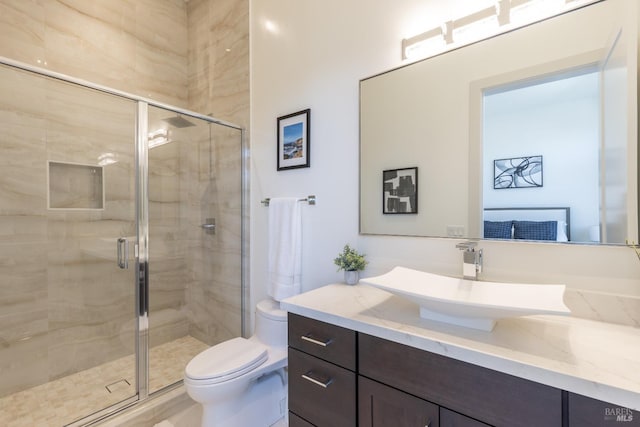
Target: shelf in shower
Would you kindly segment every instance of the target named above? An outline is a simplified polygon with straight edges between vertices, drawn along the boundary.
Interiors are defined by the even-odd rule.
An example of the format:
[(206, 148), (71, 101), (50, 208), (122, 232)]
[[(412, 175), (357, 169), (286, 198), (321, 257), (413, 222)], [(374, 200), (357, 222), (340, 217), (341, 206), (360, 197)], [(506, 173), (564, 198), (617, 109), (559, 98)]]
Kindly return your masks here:
[(48, 209), (55, 209), (78, 210), (100, 210), (104, 209), (104, 168), (100, 166), (61, 162), (48, 161)]

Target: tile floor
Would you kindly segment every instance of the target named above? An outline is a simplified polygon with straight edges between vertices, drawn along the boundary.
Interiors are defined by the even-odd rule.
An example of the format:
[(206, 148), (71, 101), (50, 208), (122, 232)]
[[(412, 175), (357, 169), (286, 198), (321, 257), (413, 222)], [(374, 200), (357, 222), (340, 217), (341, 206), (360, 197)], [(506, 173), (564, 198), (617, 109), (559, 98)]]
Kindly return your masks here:
[[(84, 371), (4, 397), (0, 399), (0, 427), (61, 427), (96, 411), (117, 403), (135, 394), (135, 356), (131, 355), (88, 370)], [(192, 357), (209, 346), (193, 337), (188, 336), (152, 348), (149, 355), (150, 371), (150, 391), (154, 391), (180, 380), (185, 366)]]
[[(153, 425), (153, 427), (196, 427), (200, 426), (202, 414), (201, 406), (197, 404), (188, 409), (172, 416), (168, 419), (164, 420), (159, 423)], [(288, 421), (286, 417), (269, 427), (288, 427)]]

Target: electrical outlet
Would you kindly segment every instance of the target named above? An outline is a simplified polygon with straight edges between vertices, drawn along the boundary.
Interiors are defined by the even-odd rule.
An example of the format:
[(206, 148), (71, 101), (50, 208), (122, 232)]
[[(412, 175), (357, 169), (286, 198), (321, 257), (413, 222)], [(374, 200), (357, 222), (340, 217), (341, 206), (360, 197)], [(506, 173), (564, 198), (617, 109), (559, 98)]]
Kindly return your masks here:
[(460, 225), (448, 225), (446, 228), (448, 238), (449, 237), (458, 237), (460, 238), (465, 237), (465, 227)]

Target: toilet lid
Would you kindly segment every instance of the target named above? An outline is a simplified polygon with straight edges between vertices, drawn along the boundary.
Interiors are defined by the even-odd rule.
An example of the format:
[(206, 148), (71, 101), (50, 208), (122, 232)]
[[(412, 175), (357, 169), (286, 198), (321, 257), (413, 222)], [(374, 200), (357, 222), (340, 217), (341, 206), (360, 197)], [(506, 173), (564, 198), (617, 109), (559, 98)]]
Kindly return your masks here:
[(259, 366), (267, 360), (268, 356), (268, 352), (267, 347), (254, 341), (239, 337), (224, 342), (216, 345), (202, 352), (193, 358), (187, 365), (185, 369), (185, 375), (189, 378), (196, 380), (209, 380), (218, 379), (222, 381), (236, 377), (252, 370)]

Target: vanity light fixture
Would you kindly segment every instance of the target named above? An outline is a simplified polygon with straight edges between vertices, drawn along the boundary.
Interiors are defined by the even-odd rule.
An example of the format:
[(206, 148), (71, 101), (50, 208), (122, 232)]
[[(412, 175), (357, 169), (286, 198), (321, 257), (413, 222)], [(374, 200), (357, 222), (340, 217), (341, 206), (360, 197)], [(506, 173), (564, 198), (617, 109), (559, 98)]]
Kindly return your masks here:
[(496, 14), (499, 26), (509, 25), (510, 21), (510, 13), (512, 1), (508, 0), (499, 0), (496, 4)]
[(463, 44), (467, 44), (480, 39), (488, 34), (496, 32), (499, 27), (498, 22), (497, 6), (492, 6), (451, 22), (452, 32), (452, 41)]
[(563, 10), (568, 2), (565, 0), (512, 0), (510, 8), (510, 22), (516, 25), (522, 24), (523, 25), (551, 16)]
[(445, 35), (446, 31), (446, 24), (442, 24), (444, 25), (425, 32), (411, 38), (402, 40), (402, 47), (403, 59), (414, 57), (420, 57), (432, 51), (446, 47)]
[(495, 5), (482, 9), (460, 18), (448, 21), (439, 26), (412, 37), (403, 39), (401, 45), (402, 60), (409, 60), (423, 59), (508, 31), (515, 29), (552, 16), (596, 2), (601, 0), (498, 0)]

